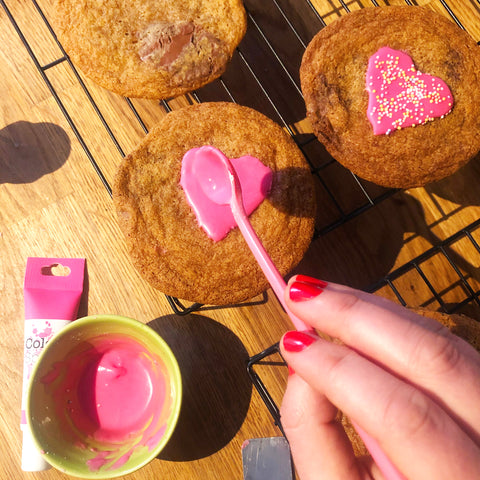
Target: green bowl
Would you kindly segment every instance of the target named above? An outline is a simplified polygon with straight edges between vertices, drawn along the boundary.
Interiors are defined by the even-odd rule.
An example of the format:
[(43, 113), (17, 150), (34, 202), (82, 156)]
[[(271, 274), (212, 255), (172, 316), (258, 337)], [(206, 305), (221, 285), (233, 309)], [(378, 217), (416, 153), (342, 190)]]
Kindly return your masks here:
[(27, 418), (35, 443), (47, 462), (61, 471), (76, 477), (101, 479), (122, 476), (137, 470), (155, 458), (167, 443), (173, 432), (180, 412), (182, 389), (181, 375), (176, 359), (165, 341), (150, 327), (130, 318), (112, 315), (96, 315), (79, 319), (66, 326), (49, 342), (37, 360), (30, 380), (27, 403)]

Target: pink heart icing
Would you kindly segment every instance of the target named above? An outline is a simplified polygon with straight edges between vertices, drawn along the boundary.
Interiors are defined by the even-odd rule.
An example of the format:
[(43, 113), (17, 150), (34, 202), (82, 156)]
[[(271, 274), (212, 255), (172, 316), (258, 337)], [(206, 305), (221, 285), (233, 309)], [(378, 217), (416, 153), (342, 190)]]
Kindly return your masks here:
[(366, 77), (366, 89), (369, 94), (367, 116), (373, 128), (374, 134), (388, 134), (397, 129), (423, 124), (436, 118), (442, 118), (453, 109), (453, 97), (449, 88), (442, 79), (416, 70), (415, 66), (410, 56), (403, 52), (386, 47), (381, 47), (369, 60)]
[[(211, 146), (205, 146), (187, 151), (182, 160), (180, 183), (184, 191), (187, 201), (195, 213), (199, 225), (213, 241), (222, 240), (236, 224), (231, 209), (229, 205), (220, 205), (209, 199), (198, 180), (196, 168), (204, 163), (195, 161), (201, 156), (207, 155), (217, 150)], [(271, 169), (263, 164), (260, 160), (255, 157), (247, 155), (239, 158), (230, 159), (241, 185), (243, 202), (246, 214), (250, 215), (267, 196), (271, 186), (273, 175)]]

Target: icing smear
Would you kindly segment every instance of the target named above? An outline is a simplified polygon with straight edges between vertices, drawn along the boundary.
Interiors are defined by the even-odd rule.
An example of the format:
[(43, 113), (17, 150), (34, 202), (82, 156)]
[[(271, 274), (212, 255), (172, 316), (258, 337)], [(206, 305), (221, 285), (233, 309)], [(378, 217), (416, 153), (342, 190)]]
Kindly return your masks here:
[[(182, 160), (181, 175), (180, 183), (184, 191), (187, 201), (195, 213), (198, 223), (210, 238), (216, 242), (222, 240), (236, 224), (230, 205), (220, 205), (212, 201), (204, 190), (206, 186), (201, 183), (200, 178), (209, 182), (208, 173), (198, 171), (209, 164), (213, 165), (217, 164), (212, 157), (225, 155), (213, 146), (204, 146), (199, 148), (194, 148), (186, 152)], [(266, 197), (270, 191), (273, 174), (270, 168), (266, 166), (256, 157), (247, 155), (238, 158), (230, 159), (241, 185), (244, 207), (247, 215), (251, 214)], [(229, 183), (215, 185), (219, 190), (231, 188)], [(211, 180), (218, 182), (218, 176), (213, 171)], [(228, 183), (228, 176), (223, 179)], [(208, 162), (210, 157), (213, 162)]]
[(410, 56), (403, 52), (387, 47), (381, 47), (369, 60), (366, 77), (366, 89), (369, 94), (367, 116), (372, 126), (375, 135), (388, 134), (395, 130), (423, 124), (436, 118), (442, 118), (452, 110), (454, 101), (451, 91), (444, 81), (437, 77), (423, 73), (417, 70)]

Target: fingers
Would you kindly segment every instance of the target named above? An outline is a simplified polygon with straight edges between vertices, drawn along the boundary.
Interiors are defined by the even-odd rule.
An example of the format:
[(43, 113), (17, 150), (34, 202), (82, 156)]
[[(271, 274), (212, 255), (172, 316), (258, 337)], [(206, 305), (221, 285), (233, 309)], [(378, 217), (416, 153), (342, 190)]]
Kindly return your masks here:
[(478, 406), (480, 398), (480, 355), (468, 344), (452, 334), (437, 321), (417, 315), (411, 311), (382, 298), (335, 284), (329, 284), (302, 276), (298, 276), (290, 280), (285, 300), (293, 313), (318, 330), (341, 340), (399, 377), (404, 378), (430, 396), (455, 418), (476, 442), (480, 444), (480, 410)]
[(320, 478), (327, 480), (360, 480), (367, 478), (361, 464), (357, 464), (350, 444), (341, 425), (336, 420), (337, 409), (322, 395), (315, 391), (298, 375), (293, 375), (289, 378), (281, 409), (281, 415), (282, 425), (289, 441), (296, 469), (301, 480), (316, 480)]
[(317, 394), (325, 397), (344, 412), (374, 438), (389, 458), (406, 477), (413, 479), (434, 478), (438, 480), (457, 478), (480, 478), (480, 451), (474, 442), (434, 400), (420, 391), (346, 346), (334, 344), (301, 332), (288, 332), (282, 340), (282, 353), (285, 359), (295, 371)]

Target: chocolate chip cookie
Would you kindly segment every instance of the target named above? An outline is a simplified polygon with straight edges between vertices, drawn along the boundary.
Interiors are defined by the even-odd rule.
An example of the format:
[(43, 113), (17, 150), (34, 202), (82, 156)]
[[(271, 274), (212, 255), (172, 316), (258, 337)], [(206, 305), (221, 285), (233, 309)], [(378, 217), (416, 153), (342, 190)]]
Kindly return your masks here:
[[(336, 160), (362, 178), (387, 187), (405, 188), (421, 186), (450, 175), (472, 158), (480, 149), (480, 48), (468, 34), (444, 16), (425, 7), (403, 6), (365, 8), (345, 15), (324, 28), (312, 39), (303, 56), (300, 72), (302, 89), (310, 122), (317, 137)], [(367, 79), (369, 62), (373, 69), (390, 65), (391, 69), (382, 71), (378, 91), (372, 86), (373, 74)], [(445, 110), (437, 117), (423, 111), (422, 101), (430, 105), (445, 103)], [(382, 133), (374, 132), (371, 121), (383, 122), (389, 118), (396, 121)], [(399, 58), (406, 55), (414, 62), (406, 68), (399, 69)], [(404, 89), (400, 92), (389, 92), (390, 82), (396, 82)], [(374, 109), (370, 119), (367, 115), (370, 100)], [(427, 91), (427, 80), (431, 82), (436, 92)], [(383, 54), (389, 54), (396, 52), (390, 58), (375, 60)], [(453, 106), (448, 94), (448, 88), (453, 98)]]
[(205, 146), (215, 147), (231, 159), (247, 156), (255, 157), (272, 170), (271, 186), (267, 196), (249, 217), (253, 227), (281, 274), (286, 275), (298, 264), (309, 246), (313, 233), (315, 209), (315, 199), (312, 175), (303, 155), (292, 139), (279, 125), (255, 110), (231, 103), (213, 102), (190, 106), (168, 113), (148, 134), (135, 150), (124, 159), (117, 172), (113, 186), (113, 197), (118, 219), (134, 264), (142, 276), (152, 285), (166, 294), (188, 301), (212, 304), (233, 304), (250, 298), (268, 289), (268, 283), (238, 228), (231, 229), (223, 240), (213, 241), (200, 226), (180, 184), (182, 161), (185, 154), (193, 149)]
[(246, 14), (241, 0), (204, 0), (200, 1), (186, 0), (56, 0), (54, 22), (59, 40), (75, 64), (90, 78), (103, 87), (124, 96), (162, 99), (177, 96), (200, 87), (217, 78), (223, 73), (236, 47), (243, 37), (246, 29)]

